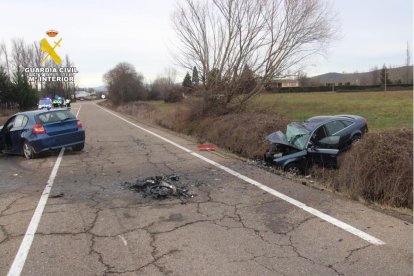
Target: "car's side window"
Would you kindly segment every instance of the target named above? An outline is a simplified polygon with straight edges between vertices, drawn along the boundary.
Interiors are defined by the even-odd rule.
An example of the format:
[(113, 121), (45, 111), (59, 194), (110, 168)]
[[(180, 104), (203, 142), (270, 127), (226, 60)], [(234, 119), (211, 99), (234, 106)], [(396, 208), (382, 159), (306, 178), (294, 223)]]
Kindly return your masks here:
[(21, 128), (23, 125), (23, 121), (25, 117), (26, 116), (21, 115), (17, 115), (14, 121), (13, 128)]
[(342, 122), (344, 121), (337, 120), (330, 122), (326, 124), (325, 123), (326, 130), (327, 128), (328, 135), (333, 135), (346, 127), (346, 125)]
[(312, 137), (314, 142), (316, 142), (326, 137), (327, 136), (328, 136), (325, 130), (325, 128), (326, 127), (322, 126), (318, 128), (314, 133)]
[(22, 123), (22, 127), (25, 127), (27, 125), (28, 121), (28, 117), (26, 116), (24, 116)]
[(346, 127), (347, 127), (353, 124), (353, 122), (351, 121), (345, 120), (341, 120), (341, 121), (345, 126)]

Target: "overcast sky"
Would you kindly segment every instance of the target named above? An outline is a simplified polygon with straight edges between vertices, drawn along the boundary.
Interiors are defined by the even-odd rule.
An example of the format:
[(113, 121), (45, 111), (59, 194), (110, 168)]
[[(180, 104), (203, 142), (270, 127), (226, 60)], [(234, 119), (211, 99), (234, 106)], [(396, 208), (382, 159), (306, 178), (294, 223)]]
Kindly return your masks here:
[[(107, 0), (37, 1), (1, 0), (0, 5), (0, 42), (10, 43), (12, 38), (22, 38), (27, 42), (38, 41), (46, 36), (45, 31), (52, 29), (57, 29), (62, 40), (62, 46), (56, 51), (63, 57), (66, 53), (74, 61), (78, 71), (78, 85), (82, 87), (102, 85), (102, 75), (121, 61), (132, 63), (148, 82), (164, 72), (167, 67), (175, 67), (180, 70), (175, 64), (170, 54), (172, 49), (171, 43), (174, 37), (170, 19), (176, 0), (135, 1), (131, 0)], [(314, 58), (306, 63), (308, 75), (313, 75), (330, 72), (342, 72), (367, 71), (374, 66), (391, 65), (405, 65), (407, 41), (413, 47), (413, 11), (412, 0), (332, 0), (333, 7), (338, 14), (341, 27), (340, 40), (332, 44), (326, 58)]]

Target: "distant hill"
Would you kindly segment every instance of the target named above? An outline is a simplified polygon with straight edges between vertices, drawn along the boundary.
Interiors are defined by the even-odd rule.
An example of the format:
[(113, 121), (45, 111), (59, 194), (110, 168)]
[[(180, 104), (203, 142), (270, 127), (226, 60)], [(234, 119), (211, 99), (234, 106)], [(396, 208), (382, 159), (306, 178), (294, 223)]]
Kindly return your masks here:
[[(380, 84), (380, 75), (382, 68), (374, 71), (369, 72), (355, 73), (339, 73), (333, 72), (320, 75), (309, 78), (310, 82), (314, 84), (326, 85), (328, 83), (335, 83), (335, 85), (344, 85), (348, 83), (351, 85), (371, 85)], [(413, 83), (413, 66), (401, 66), (403, 67), (391, 68), (387, 69), (387, 73), (390, 80), (394, 83)]]

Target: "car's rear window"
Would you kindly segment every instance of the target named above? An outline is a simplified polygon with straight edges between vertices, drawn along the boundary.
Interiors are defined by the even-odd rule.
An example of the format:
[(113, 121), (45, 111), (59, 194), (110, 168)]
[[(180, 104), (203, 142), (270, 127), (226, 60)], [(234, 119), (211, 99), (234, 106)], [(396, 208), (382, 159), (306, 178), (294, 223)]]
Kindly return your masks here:
[(76, 119), (75, 115), (73, 115), (70, 111), (66, 110), (60, 110), (56, 111), (52, 111), (44, 113), (37, 115), (37, 119), (42, 123), (46, 124), (47, 123), (52, 123), (57, 122), (68, 119)]

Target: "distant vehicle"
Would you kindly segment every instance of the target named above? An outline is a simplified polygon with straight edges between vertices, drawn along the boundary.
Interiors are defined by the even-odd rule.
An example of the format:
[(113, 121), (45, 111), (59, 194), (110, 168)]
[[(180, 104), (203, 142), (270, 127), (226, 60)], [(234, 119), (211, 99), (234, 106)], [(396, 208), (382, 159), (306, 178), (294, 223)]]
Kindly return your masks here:
[(0, 152), (10, 154), (23, 155), (28, 159), (36, 158), (41, 153), (53, 150), (58, 150), (64, 147), (70, 147), (75, 151), (80, 151), (84, 148), (85, 132), (80, 121), (67, 109), (52, 109), (50, 110), (41, 110), (24, 112), (18, 113), (10, 117), (3, 126), (0, 126)]
[(274, 164), (280, 167), (285, 171), (295, 174), (303, 174), (308, 168), (314, 164), (335, 168), (337, 167), (337, 157), (339, 153), (349, 148), (353, 142), (360, 139), (368, 130), (367, 122), (365, 118), (354, 115), (338, 115), (334, 116), (319, 116), (310, 118), (301, 123), (290, 123), (285, 134), (280, 131), (273, 133), (265, 138), (272, 143), (272, 148), (265, 153), (264, 158), (267, 163)]
[(39, 100), (38, 105), (38, 109), (48, 109), (52, 108), (52, 102), (50, 98), (43, 98)]
[(66, 103), (64, 98), (62, 97), (55, 97), (57, 98), (53, 99), (52, 103), (53, 107), (58, 108), (58, 107), (62, 107), (66, 106)]

